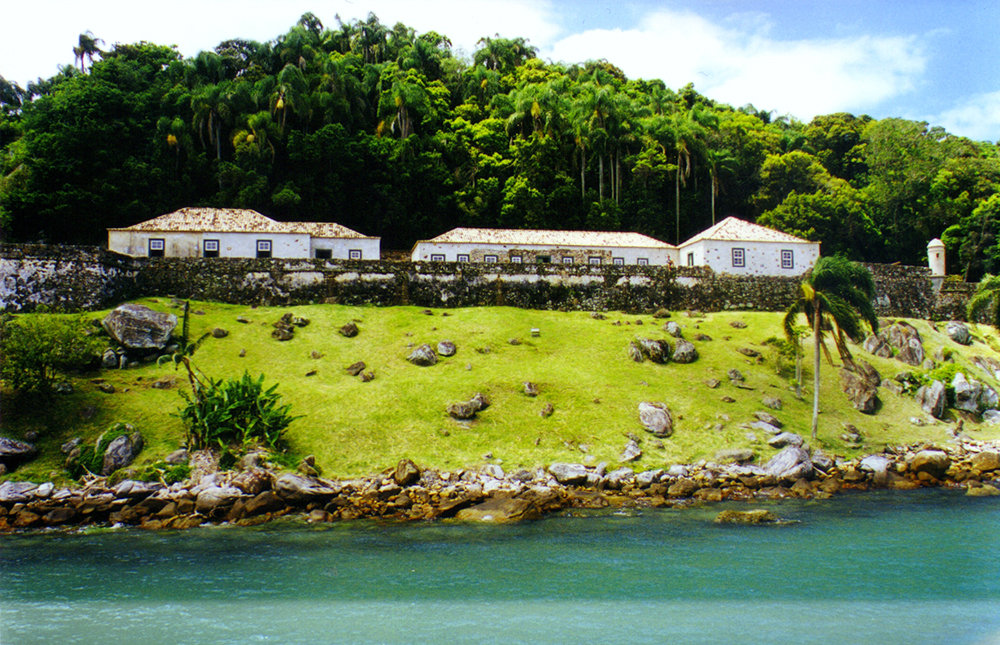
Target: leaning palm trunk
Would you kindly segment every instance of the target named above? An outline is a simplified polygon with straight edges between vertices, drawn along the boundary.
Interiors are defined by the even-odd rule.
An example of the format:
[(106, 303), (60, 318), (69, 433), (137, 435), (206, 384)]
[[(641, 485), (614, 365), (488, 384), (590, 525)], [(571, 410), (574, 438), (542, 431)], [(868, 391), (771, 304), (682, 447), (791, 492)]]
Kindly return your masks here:
[(811, 435), (814, 442), (817, 439), (819, 407), (820, 371), (821, 354), (820, 349), (820, 333), (821, 305), (817, 301), (814, 311), (814, 392), (813, 413)]
[(802, 349), (801, 340), (797, 340), (795, 345), (796, 357), (796, 370), (795, 374), (796, 382), (796, 398), (800, 400), (802, 399), (802, 380), (803, 376), (802, 369), (802, 360), (803, 356)]

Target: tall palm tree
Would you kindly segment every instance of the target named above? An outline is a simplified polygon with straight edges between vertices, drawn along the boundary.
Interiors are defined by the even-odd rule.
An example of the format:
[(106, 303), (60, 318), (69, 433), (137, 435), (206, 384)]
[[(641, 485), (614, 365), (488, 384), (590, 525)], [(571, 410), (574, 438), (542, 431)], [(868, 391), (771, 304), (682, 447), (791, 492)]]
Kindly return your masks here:
[(104, 44), (103, 40), (96, 38), (92, 32), (89, 30), (79, 35), (78, 46), (73, 48), (75, 60), (79, 62), (81, 72), (85, 72), (84, 59), (86, 59), (92, 64), (95, 55), (104, 54), (99, 48), (97, 43)]
[(851, 355), (846, 343), (847, 338), (859, 343), (863, 337), (863, 323), (867, 323), (873, 332), (878, 331), (878, 322), (872, 303), (875, 293), (874, 280), (867, 269), (842, 257), (822, 257), (816, 263), (811, 272), (800, 284), (800, 296), (787, 310), (783, 323), (787, 341), (798, 344), (795, 323), (799, 313), (804, 314), (812, 330), (814, 342), (814, 394), (812, 428), (812, 439), (816, 439), (818, 426), (821, 348), (832, 365), (832, 358), (826, 346), (825, 339), (828, 333), (832, 337), (841, 359), (850, 364)]
[(716, 198), (721, 191), (720, 171), (735, 172), (736, 158), (728, 148), (723, 148), (719, 149), (706, 149), (706, 162), (708, 166), (711, 179), (711, 207), (712, 225), (716, 225)]

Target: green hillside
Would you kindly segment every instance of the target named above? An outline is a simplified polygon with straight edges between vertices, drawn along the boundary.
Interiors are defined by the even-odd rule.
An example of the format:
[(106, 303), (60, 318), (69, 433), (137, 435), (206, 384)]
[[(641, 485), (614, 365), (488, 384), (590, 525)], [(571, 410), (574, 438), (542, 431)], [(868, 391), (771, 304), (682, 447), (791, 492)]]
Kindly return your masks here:
[[(755, 443), (741, 424), (752, 422), (764, 396), (780, 397), (784, 409), (773, 413), (791, 430), (808, 437), (812, 410), (811, 360), (806, 359), (804, 400), (796, 399), (793, 385), (794, 365), (762, 342), (780, 334), (781, 313), (711, 313), (698, 318), (674, 311), (672, 316), (701, 355), (692, 365), (636, 363), (627, 358), (626, 348), (634, 337), (669, 338), (660, 319), (608, 311), (602, 321), (588, 313), (489, 308), (434, 310), (430, 315), (415, 307), (372, 308), (320, 305), (287, 308), (256, 308), (192, 302), (192, 337), (220, 326), (231, 333), (224, 339), (209, 338), (194, 357), (194, 365), (215, 378), (264, 373), (299, 416), (287, 433), (291, 459), (314, 453), (326, 476), (353, 476), (381, 470), (406, 457), (442, 469), (498, 462), (507, 470), (562, 461), (616, 462), (630, 432), (641, 436), (644, 455), (633, 467), (639, 470), (711, 458), (719, 448), (753, 447), (764, 460), (771, 452), (759, 430)], [(29, 430), (39, 433), (40, 458), (16, 471), (16, 478), (49, 479), (61, 472), (60, 444), (77, 435), (91, 441), (116, 421), (132, 423), (148, 440), (140, 462), (160, 459), (182, 443), (185, 430), (174, 416), (186, 381), (183, 371), (149, 362), (133, 369), (95, 372), (71, 378), (75, 392), (42, 404), (3, 392), (2, 434), (21, 439)], [(880, 387), (881, 409), (871, 417), (853, 409), (839, 388), (838, 370), (823, 361), (819, 445), (830, 452), (851, 455), (921, 440), (943, 443), (954, 423), (939, 422), (918, 428), (909, 418), (927, 418), (909, 396), (900, 397)], [(966, 374), (1000, 389), (999, 384), (968, 363), (973, 355), (997, 356), (996, 331), (975, 326), (976, 343), (963, 348), (923, 321), (911, 321), (921, 333), (928, 356), (947, 345)], [(637, 405), (643, 401), (663, 401), (676, 418), (675, 433), (659, 446), (638, 422)], [(458, 354), (430, 367), (416, 367), (405, 360), (415, 346), (453, 340)], [(449, 403), (467, 400), (480, 391), (493, 403), (472, 422), (455, 422), (444, 410)], [(311, 320), (288, 342), (273, 340), (271, 324), (288, 311)], [(924, 372), (893, 360), (879, 358), (854, 350), (889, 379), (900, 371)], [(965, 421), (964, 430), (975, 438), (1000, 439), (1000, 428)], [(346, 373), (344, 367), (363, 360), (376, 378), (366, 383)], [(841, 438), (846, 423), (858, 427), (866, 444), (850, 449)], [(137, 301), (156, 309), (180, 313), (175, 304), (163, 298)], [(726, 373), (735, 367), (746, 377), (744, 389), (731, 384)], [(354, 339), (339, 335), (338, 329), (353, 320), (361, 331)], [(115, 386), (115, 394), (102, 393), (92, 381), (100, 377)], [(539, 385), (537, 399), (523, 394), (525, 380)], [(165, 390), (152, 387), (153, 382), (174, 378), (177, 385)], [(737, 352), (748, 347), (761, 353), (763, 363)], [(555, 409), (550, 417), (539, 415), (546, 403)], [(710, 378), (723, 382), (716, 390), (705, 384)], [(736, 320), (747, 324), (743, 330), (729, 325)], [(811, 357), (811, 340), (805, 341), (806, 355)], [(701, 333), (713, 340), (694, 340)]]

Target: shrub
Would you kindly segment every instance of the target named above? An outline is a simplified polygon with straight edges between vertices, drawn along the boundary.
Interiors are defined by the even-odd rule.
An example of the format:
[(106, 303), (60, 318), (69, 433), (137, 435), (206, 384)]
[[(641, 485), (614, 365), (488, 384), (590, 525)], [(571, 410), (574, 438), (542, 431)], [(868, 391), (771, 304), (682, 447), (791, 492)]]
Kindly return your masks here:
[(103, 468), (104, 455), (108, 447), (115, 438), (121, 434), (125, 424), (118, 423), (100, 435), (94, 444), (83, 444), (79, 446), (79, 453), (66, 461), (66, 468), (71, 478), (78, 479), (87, 474), (100, 474)]
[(193, 396), (185, 392), (180, 393), (187, 403), (179, 409), (177, 416), (187, 425), (189, 448), (198, 449), (213, 446), (223, 449), (235, 444), (247, 445), (256, 442), (261, 442), (272, 448), (277, 446), (287, 428), (297, 417), (289, 415), (291, 404), (280, 405), (281, 395), (276, 392), (277, 384), (265, 390), (263, 373), (257, 380), (245, 372), (241, 379), (217, 380), (206, 376), (204, 380), (195, 380)]
[(102, 342), (91, 334), (91, 327), (83, 317), (72, 318), (36, 315), (7, 317), (0, 321), (0, 378), (14, 390), (48, 393), (58, 375), (69, 371), (86, 369), (95, 365), (100, 356)]

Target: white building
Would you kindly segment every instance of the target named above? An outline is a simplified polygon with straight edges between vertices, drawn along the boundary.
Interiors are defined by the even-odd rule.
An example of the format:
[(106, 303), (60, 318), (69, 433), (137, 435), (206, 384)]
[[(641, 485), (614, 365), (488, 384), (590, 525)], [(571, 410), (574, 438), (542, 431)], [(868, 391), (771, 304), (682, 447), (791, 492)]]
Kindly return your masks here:
[(108, 246), (111, 251), (133, 256), (166, 257), (311, 258), (380, 260), (380, 238), (365, 236), (355, 231), (334, 223), (308, 222), (279, 222), (252, 210), (204, 208), (185, 208), (126, 228), (108, 229)]
[(677, 261), (677, 249), (672, 245), (638, 233), (464, 228), (456, 228), (430, 240), (418, 241), (413, 248), (411, 257), (413, 262), (424, 262), (541, 263), (604, 265), (666, 265)]
[(707, 266), (717, 273), (726, 273), (736, 275), (798, 276), (812, 267), (820, 255), (820, 242), (812, 242), (763, 226), (751, 223), (733, 217), (729, 217), (714, 226), (679, 245), (679, 263), (688, 266)]

